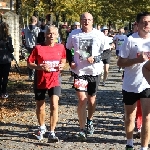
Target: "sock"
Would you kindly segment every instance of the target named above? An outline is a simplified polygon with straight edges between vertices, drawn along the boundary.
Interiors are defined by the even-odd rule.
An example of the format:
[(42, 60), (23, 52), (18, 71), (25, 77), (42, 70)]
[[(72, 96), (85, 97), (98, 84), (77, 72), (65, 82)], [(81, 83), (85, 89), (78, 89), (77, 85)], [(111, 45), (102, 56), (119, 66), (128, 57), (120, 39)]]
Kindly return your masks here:
[(54, 136), (55, 135), (54, 131), (50, 131), (50, 134)]
[(133, 139), (127, 139), (127, 145), (128, 145), (133, 147)]
[(93, 123), (91, 122), (93, 121), (87, 118), (87, 123), (89, 124)]
[(146, 147), (141, 147), (141, 150), (148, 150), (148, 148)]
[(40, 125), (40, 128), (41, 130), (45, 130), (45, 125), (44, 123), (41, 127)]

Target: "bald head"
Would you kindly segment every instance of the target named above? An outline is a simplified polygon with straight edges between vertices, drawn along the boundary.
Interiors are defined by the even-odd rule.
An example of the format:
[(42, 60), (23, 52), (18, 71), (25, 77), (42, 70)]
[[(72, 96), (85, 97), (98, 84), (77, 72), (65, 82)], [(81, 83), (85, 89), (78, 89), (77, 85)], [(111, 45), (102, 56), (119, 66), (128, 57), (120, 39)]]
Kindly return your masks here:
[(80, 17), (80, 21), (81, 20), (86, 17), (88, 17), (92, 19), (93, 21), (93, 17), (92, 14), (91, 14), (87, 12), (83, 13)]
[(82, 29), (84, 32), (88, 32), (92, 30), (93, 28), (93, 17), (90, 13), (86, 12), (82, 14), (80, 18), (81, 26), (82, 24)]

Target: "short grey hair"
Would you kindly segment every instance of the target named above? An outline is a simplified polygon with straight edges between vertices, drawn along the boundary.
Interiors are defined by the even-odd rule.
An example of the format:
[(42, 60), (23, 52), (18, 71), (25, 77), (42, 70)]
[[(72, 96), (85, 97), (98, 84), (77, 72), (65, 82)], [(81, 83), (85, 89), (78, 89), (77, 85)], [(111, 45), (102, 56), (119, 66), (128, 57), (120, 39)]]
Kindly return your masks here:
[(82, 19), (85, 15), (86, 14), (90, 14), (92, 16), (92, 20), (93, 18), (92, 14), (91, 14), (88, 12), (84, 12), (84, 13), (80, 15), (80, 20), (82, 20)]

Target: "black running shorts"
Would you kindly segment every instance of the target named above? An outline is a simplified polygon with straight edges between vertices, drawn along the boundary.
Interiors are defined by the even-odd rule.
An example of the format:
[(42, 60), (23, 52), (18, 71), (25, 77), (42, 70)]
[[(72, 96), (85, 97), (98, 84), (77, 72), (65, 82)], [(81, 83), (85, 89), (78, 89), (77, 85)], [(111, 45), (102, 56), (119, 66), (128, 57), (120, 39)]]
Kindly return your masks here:
[(106, 54), (106, 58), (102, 60), (103, 62), (103, 64), (110, 64), (111, 51), (112, 50), (106, 50), (104, 51), (103, 52), (105, 56)]
[(95, 96), (97, 92), (98, 87), (100, 79), (100, 75), (95, 76), (89, 75), (78, 76), (77, 74), (74, 74), (74, 87), (76, 91), (83, 91), (88, 93), (88, 95), (93, 96)]
[(57, 87), (53, 87), (49, 89), (36, 89), (34, 90), (35, 94), (35, 100), (44, 100), (45, 98), (46, 91), (48, 91), (48, 94), (50, 98), (53, 94), (54, 95), (60, 96), (61, 92), (61, 87), (59, 86), (55, 86)]
[(125, 105), (133, 105), (134, 103), (142, 98), (150, 98), (150, 88), (148, 88), (144, 90), (140, 93), (128, 92), (124, 90), (122, 90), (123, 97), (123, 101)]

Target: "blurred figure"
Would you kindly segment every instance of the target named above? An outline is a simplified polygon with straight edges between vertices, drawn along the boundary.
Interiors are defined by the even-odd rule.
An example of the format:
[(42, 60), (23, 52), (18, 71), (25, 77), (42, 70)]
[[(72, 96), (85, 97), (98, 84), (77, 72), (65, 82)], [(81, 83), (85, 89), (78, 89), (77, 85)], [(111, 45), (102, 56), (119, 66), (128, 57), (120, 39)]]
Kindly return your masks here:
[(12, 54), (14, 51), (12, 43), (12, 39), (9, 34), (8, 28), (8, 24), (7, 24), (4, 22), (0, 24), (0, 97), (3, 98), (8, 98), (7, 90), (8, 78), (10, 70), (11, 64), (12, 58), (13, 60)]
[(101, 31), (101, 25), (98, 25), (97, 27), (98, 28), (96, 29)]
[(74, 25), (74, 29), (80, 29), (80, 22), (75, 22)]
[(103, 54), (104, 54), (105, 58), (102, 60), (104, 65), (104, 70), (103, 79), (102, 86), (105, 86), (105, 82), (108, 76), (109, 64), (110, 64), (111, 50), (112, 47), (111, 46), (113, 42), (113, 37), (109, 37), (108, 34), (109, 34), (108, 29), (105, 25), (102, 29), (102, 33), (103, 32), (105, 36), (105, 41), (107, 42), (105, 42)]
[(38, 27), (40, 27), (40, 31), (38, 35), (37, 42), (38, 43), (43, 43), (45, 41), (45, 37), (46, 25), (45, 21), (44, 20), (40, 23), (42, 24)]
[(124, 27), (124, 35), (128, 35), (130, 33), (128, 29), (128, 27)]
[(61, 26), (59, 34), (60, 34), (61, 43), (64, 45), (66, 44), (67, 37), (69, 33), (67, 32), (69, 32), (68, 29), (67, 22), (66, 22)]
[[(116, 52), (117, 60), (119, 56), (119, 54), (120, 50), (121, 52), (122, 46), (124, 42), (127, 37), (128, 36), (124, 35), (124, 29), (122, 28), (119, 29), (119, 34), (115, 35), (113, 39), (113, 40), (115, 44)], [(122, 70), (122, 69), (120, 66), (118, 72), (121, 72)]]
[[(30, 19), (30, 25), (25, 28), (25, 36), (26, 46), (29, 54), (31, 54), (32, 50), (33, 50), (37, 43), (38, 33), (39, 35), (40, 29), (41, 28), (37, 27), (37, 18), (34, 16), (33, 15)], [(34, 78), (34, 73), (33, 69), (28, 68), (28, 72), (29, 80), (33, 80)]]

